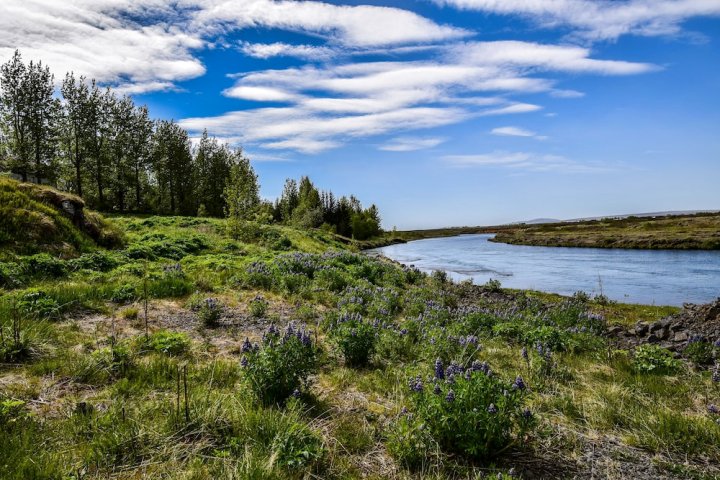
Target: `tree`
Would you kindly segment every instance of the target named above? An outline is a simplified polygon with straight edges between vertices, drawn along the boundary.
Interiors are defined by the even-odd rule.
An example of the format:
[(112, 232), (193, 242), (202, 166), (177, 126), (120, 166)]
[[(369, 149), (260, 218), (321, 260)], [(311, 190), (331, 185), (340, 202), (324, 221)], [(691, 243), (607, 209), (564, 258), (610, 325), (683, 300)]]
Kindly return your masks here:
[(92, 164), (90, 168), (94, 180), (96, 191), (96, 201), (92, 202), (95, 207), (102, 210), (106, 208), (105, 191), (107, 187), (107, 178), (109, 174), (109, 162), (106, 147), (110, 126), (111, 106), (113, 98), (110, 88), (102, 92), (93, 79), (91, 84), (86, 118), (88, 122), (87, 142), (89, 155), (92, 159)]
[(34, 164), (34, 175), (38, 184), (44, 179), (54, 178), (55, 170), (51, 168), (55, 158), (57, 145), (58, 123), (60, 108), (59, 100), (54, 97), (54, 78), (48, 67), (43, 67), (42, 62), (35, 63), (31, 60), (26, 71), (24, 84), (26, 104), (25, 114), (27, 123), (29, 140), (31, 147)]
[(207, 130), (205, 130), (195, 150), (195, 159), (197, 182), (196, 196), (199, 204), (204, 207), (205, 215), (220, 217), (224, 214), (226, 207), (224, 193), (231, 170), (233, 154), (227, 145), (222, 145), (214, 138), (208, 136)]
[(88, 111), (90, 107), (90, 91), (84, 77), (76, 79), (72, 73), (68, 73), (63, 81), (61, 92), (64, 99), (63, 112), (61, 123), (61, 137), (65, 153), (64, 157), (69, 159), (73, 171), (74, 181), (69, 183), (74, 184), (74, 192), (83, 197), (83, 174), (87, 166), (86, 163), (88, 154), (87, 145), (90, 129), (88, 123)]
[(143, 106), (135, 109), (131, 118), (131, 132), (128, 147), (128, 153), (130, 166), (132, 170), (133, 181), (135, 193), (135, 210), (139, 211), (143, 209), (143, 185), (147, 185), (147, 170), (150, 165), (151, 145), (153, 130), (153, 123), (149, 117), (147, 106)]
[(297, 207), (299, 203), (299, 197), (297, 183), (294, 179), (286, 179), (282, 193), (278, 203), (277, 209), (280, 214), (280, 220), (287, 223), (291, 220), (293, 212)]
[(253, 220), (260, 204), (259, 187), (257, 176), (248, 159), (238, 150), (234, 152), (235, 161), (230, 170), (230, 175), (224, 192), (224, 196), (227, 206), (226, 214), (232, 221), (243, 220)]
[(153, 143), (152, 162), (157, 179), (160, 195), (158, 209), (173, 214), (194, 215), (196, 211), (196, 205), (192, 198), (194, 182), (195, 182), (193, 161), (188, 133), (173, 121), (166, 121), (162, 120), (157, 122)]
[(21, 175), (23, 181), (27, 181), (30, 169), (30, 146), (26, 112), (27, 105), (26, 90), (23, 85), (26, 74), (26, 67), (22, 60), (20, 53), (16, 49), (13, 58), (1, 66), (0, 86), (1, 90), (0, 105), (2, 109), (4, 141), (4, 146), (7, 168), (11, 171)]

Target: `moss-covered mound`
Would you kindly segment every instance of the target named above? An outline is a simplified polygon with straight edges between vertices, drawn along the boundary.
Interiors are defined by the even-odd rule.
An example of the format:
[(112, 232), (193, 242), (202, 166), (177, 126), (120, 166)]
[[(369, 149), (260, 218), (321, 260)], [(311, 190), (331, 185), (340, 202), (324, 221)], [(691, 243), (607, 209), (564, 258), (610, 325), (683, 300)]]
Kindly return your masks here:
[(83, 200), (77, 196), (56, 190), (50, 187), (18, 182), (6, 177), (0, 177), (0, 251), (26, 254), (47, 251), (70, 256), (97, 246), (113, 247), (122, 244), (122, 237), (119, 230), (96, 212), (85, 210)]

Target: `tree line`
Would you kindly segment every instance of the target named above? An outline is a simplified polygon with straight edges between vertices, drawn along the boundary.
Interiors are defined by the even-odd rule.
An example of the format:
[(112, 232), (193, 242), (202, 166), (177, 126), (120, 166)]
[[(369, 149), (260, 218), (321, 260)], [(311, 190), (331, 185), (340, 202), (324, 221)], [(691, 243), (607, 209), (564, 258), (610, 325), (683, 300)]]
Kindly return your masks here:
[(146, 106), (137, 106), (130, 97), (99, 86), (95, 80), (67, 73), (56, 92), (55, 80), (49, 68), (40, 62), (25, 63), (17, 50), (12, 58), (0, 67), (0, 171), (10, 172), (23, 181), (46, 183), (81, 196), (92, 209), (108, 212), (128, 212), (219, 217), (227, 215), (246, 220), (283, 223), (306, 228), (322, 227), (342, 235), (363, 239), (380, 233), (380, 218), (376, 206), (365, 209), (354, 196), (336, 199), (332, 193), (319, 191), (307, 177), (296, 180), (287, 180), (282, 195), (274, 203), (261, 200), (257, 175), (240, 148), (232, 147), (204, 133), (194, 146), (187, 131), (172, 120), (151, 120)]

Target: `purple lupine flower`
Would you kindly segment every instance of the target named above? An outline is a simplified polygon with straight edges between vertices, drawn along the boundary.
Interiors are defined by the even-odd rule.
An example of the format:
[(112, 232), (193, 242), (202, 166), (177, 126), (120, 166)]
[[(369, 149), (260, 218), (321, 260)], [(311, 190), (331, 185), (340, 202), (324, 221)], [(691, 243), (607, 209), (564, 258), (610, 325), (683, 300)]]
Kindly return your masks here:
[(448, 373), (446, 377), (446, 383), (451, 384), (455, 384), (456, 382), (454, 373)]
[(494, 403), (491, 403), (488, 408), (487, 411), (492, 414), (494, 414), (498, 413), (498, 410)]
[(441, 359), (438, 357), (435, 362), (434, 369), (435, 367), (435, 376), (438, 380), (442, 380), (445, 378), (444, 367)]
[(248, 361), (247, 357), (244, 355), (243, 355), (240, 361), (240, 364), (243, 368), (247, 367), (249, 362)]
[(712, 375), (712, 381), (716, 383), (720, 383), (720, 364), (719, 364), (717, 365), (716, 365)]
[(470, 380), (472, 376), (473, 371), (472, 368), (469, 368), (465, 370), (464, 378), (467, 380)]
[(713, 404), (709, 404), (707, 408), (708, 412), (712, 414), (720, 414), (720, 408)]
[(252, 344), (249, 340), (249, 339), (247, 336), (245, 340), (242, 344), (241, 348), (241, 352), (244, 353), (251, 351), (253, 349)]
[(449, 390), (445, 398), (446, 401), (451, 403), (454, 402), (455, 398), (455, 395), (452, 389), (450, 390)]
[(522, 417), (526, 420), (530, 420), (533, 418), (533, 414), (531, 410), (527, 408), (525, 408), (522, 413)]
[(291, 395), (294, 398), (298, 398), (300, 396), (300, 392), (299, 389), (295, 388)]
[(406, 407), (402, 407), (401, 412), (399, 412), (403, 415), (406, 415), (408, 413), (408, 409)]
[(526, 385), (523, 379), (520, 375), (518, 375), (515, 380), (512, 386), (513, 389), (519, 390), (521, 391), (526, 389)]
[(719, 348), (720, 348), (720, 339), (717, 339), (714, 343), (714, 347)]
[(522, 358), (527, 361), (529, 358), (527, 347), (523, 346), (521, 353)]
[(442, 392), (441, 387), (438, 385), (440, 384), (435, 384), (433, 391), (434, 394), (436, 395), (440, 395)]
[(412, 391), (419, 393), (423, 391), (423, 384), (422, 380), (420, 376), (418, 376), (415, 378), (410, 380), (409, 382), (409, 386)]

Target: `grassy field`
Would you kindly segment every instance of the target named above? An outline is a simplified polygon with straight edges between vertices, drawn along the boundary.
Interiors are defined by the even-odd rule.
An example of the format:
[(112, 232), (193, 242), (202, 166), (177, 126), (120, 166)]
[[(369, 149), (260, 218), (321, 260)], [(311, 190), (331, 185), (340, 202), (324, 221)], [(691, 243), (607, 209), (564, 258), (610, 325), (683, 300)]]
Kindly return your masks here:
[(122, 244), (111, 250), (82, 242), (73, 255), (32, 253), (6, 243), (0, 264), (0, 475), (1, 479), (428, 478), (717, 478), (720, 473), (720, 417), (708, 406), (720, 403), (720, 391), (708, 367), (653, 351), (635, 353), (615, 348), (606, 335), (607, 326), (660, 318), (676, 309), (616, 304), (578, 294), (571, 297), (452, 283), (443, 274), (428, 275), (359, 253), (325, 233), (300, 231), (280, 226), (253, 227), (243, 242), (228, 236), (224, 220), (199, 217), (114, 217), (111, 222), (123, 235)]
[(623, 219), (609, 219), (551, 224), (525, 225), (499, 231), (493, 241), (514, 244), (545, 246), (652, 249), (720, 249), (720, 214), (707, 214), (683, 215), (650, 218), (644, 217), (630, 217)]

